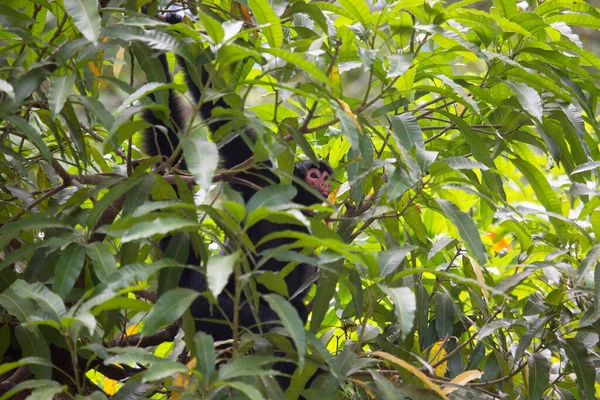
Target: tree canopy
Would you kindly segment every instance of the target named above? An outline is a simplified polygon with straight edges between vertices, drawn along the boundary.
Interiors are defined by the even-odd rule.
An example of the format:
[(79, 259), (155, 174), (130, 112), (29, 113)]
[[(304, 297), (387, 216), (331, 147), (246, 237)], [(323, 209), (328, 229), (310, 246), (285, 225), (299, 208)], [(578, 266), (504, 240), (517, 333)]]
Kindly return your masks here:
[[(593, 52), (591, 36), (600, 28), (600, 10), (581, 0), (457, 2), (430, 0), (245, 1), (3, 0), (0, 8), (0, 200), (0, 398), (191, 398), (312, 399), (558, 398), (591, 400), (600, 396), (600, 232), (598, 86), (600, 57)], [(267, 301), (280, 317), (279, 328), (266, 333), (248, 332), (233, 324), (233, 340), (215, 344), (210, 336), (196, 331), (188, 307), (199, 294), (214, 300), (232, 273), (239, 283), (233, 296), (239, 301)], [(257, 131), (253, 163), (270, 160), (282, 183), (262, 190), (246, 205), (227, 184), (231, 172), (218, 167), (217, 143), (241, 125)], [(179, 93), (191, 122), (179, 134), (187, 171), (170, 161), (142, 154), (140, 134), (151, 125), (141, 117), (147, 109), (169, 120), (168, 90)], [(255, 251), (245, 231), (262, 219), (305, 226), (310, 233), (278, 232), (274, 236), (295, 238), (295, 243), (272, 250), (267, 255), (290, 263), (277, 274), (248, 269), (243, 256)], [(303, 159), (325, 159), (336, 169), (329, 201), (306, 209), (292, 203), (294, 162)], [(308, 257), (319, 269), (319, 279), (310, 292), (311, 315), (306, 327), (290, 305), (283, 275)], [(210, 288), (202, 294), (176, 286), (189, 250), (199, 254)], [(217, 110), (230, 124), (210, 135), (197, 113), (201, 103), (222, 97), (232, 108)], [(176, 57), (183, 59), (198, 78), (205, 67), (211, 81), (197, 106), (185, 96), (187, 87)], [(277, 384), (273, 364), (281, 358), (299, 365), (285, 394)], [(167, 81), (159, 56), (165, 53), (174, 82)], [(156, 244), (168, 234), (174, 238), (164, 254)], [(169, 11), (184, 18), (174, 25), (166, 21)], [(267, 287), (272, 293), (260, 296), (255, 285)], [(182, 361), (184, 346), (191, 354)]]

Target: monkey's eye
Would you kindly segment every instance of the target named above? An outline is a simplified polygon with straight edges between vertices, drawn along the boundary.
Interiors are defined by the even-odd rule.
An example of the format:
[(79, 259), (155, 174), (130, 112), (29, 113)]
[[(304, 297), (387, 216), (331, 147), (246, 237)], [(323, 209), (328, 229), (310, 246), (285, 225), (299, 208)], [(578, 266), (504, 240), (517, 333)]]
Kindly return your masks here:
[(326, 171), (322, 176), (323, 180), (327, 180), (329, 177), (329, 175)]
[(309, 176), (310, 176), (310, 178), (316, 179), (318, 177), (317, 174), (318, 173), (312, 172), (311, 172)]

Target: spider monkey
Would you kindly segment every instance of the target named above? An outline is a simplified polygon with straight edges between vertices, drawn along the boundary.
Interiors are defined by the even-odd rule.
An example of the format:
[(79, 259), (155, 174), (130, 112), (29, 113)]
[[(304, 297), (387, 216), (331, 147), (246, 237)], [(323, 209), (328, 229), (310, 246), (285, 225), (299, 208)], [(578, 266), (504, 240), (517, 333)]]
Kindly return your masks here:
[[(191, 306), (191, 312), (196, 322), (196, 330), (200, 330), (211, 335), (216, 342), (232, 338), (231, 327), (224, 321), (233, 319), (234, 303), (230, 295), (235, 292), (236, 280), (231, 276), (223, 292), (218, 297), (219, 307), (211, 307), (208, 299), (200, 295)], [(144, 119), (154, 126), (144, 133), (145, 152), (150, 155), (161, 155), (169, 158), (179, 143), (178, 131), (182, 131), (185, 126), (185, 119), (179, 100), (173, 92), (169, 91), (170, 122), (172, 126), (168, 126), (150, 111), (144, 113)], [(294, 183), (298, 193), (293, 200), (297, 204), (308, 206), (320, 203), (329, 196), (330, 188), (330, 179), (334, 171), (326, 161), (320, 161), (317, 165), (311, 161), (300, 161), (295, 164), (293, 176), (313, 189), (308, 191), (305, 185)], [(255, 246), (257, 255), (248, 259), (250, 266), (257, 265), (262, 261), (261, 270), (280, 272), (288, 263), (274, 259), (262, 260), (261, 252), (295, 242), (290, 238), (278, 238), (256, 246), (266, 236), (275, 232), (292, 231), (308, 233), (306, 229), (300, 225), (271, 222), (267, 220), (261, 220), (246, 230), (248, 237)], [(240, 193), (245, 203), (257, 192), (256, 187), (263, 188), (270, 184), (280, 183), (278, 176), (272, 170), (274, 165), (269, 161), (264, 161), (236, 174), (239, 180), (230, 184), (233, 189)], [(303, 300), (310, 286), (307, 282), (314, 282), (316, 266), (300, 263), (284, 277), (290, 297), (290, 302), (297, 311), (302, 321), (306, 323), (308, 315), (307, 307)], [(254, 154), (252, 148), (258, 136), (254, 130), (248, 128), (229, 140), (225, 139), (219, 148), (222, 169), (229, 170), (251, 158)], [(260, 299), (257, 311), (258, 322), (246, 301), (240, 309), (238, 319), (240, 327), (256, 332), (259, 324), (263, 331), (268, 331), (274, 327), (273, 322), (279, 318), (265, 301)], [(228, 123), (228, 120), (215, 118), (213, 112), (217, 107), (226, 108), (231, 107), (220, 97), (217, 101), (204, 101), (199, 110), (200, 116), (212, 134)], [(199, 270), (186, 268), (181, 275), (179, 286), (202, 292), (207, 290), (206, 276)], [(197, 104), (201, 98), (201, 90), (192, 79), (190, 72), (183, 59), (178, 57), (178, 63), (184, 72), (186, 82), (193, 101)], [(191, 248), (187, 265), (200, 266), (200, 260)], [(165, 55), (159, 57), (166, 75), (167, 83), (171, 81)], [(210, 73), (202, 66), (202, 88), (207, 87)], [(166, 20), (172, 23), (177, 22), (182, 18), (173, 14), (168, 14)], [(269, 292), (267, 288), (257, 283), (258, 292), (265, 294)], [(176, 160), (181, 169), (186, 169), (185, 160)], [(164, 250), (170, 238), (162, 241), (161, 246)], [(242, 180), (251, 183), (243, 185)]]

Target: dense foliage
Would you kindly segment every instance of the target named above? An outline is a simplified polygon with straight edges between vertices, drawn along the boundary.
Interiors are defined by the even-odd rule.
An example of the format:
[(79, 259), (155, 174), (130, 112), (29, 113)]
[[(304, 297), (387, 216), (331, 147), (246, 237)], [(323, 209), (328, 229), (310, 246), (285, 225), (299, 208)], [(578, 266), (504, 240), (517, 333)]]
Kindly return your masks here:
[[(322, 371), (303, 394), (305, 398), (549, 398), (592, 399), (600, 395), (600, 264), (600, 197), (597, 188), (600, 162), (598, 110), (600, 58), (585, 44), (586, 31), (600, 28), (600, 10), (580, 0), (495, 0), (492, 6), (466, 0), (453, 4), (432, 0), (243, 1), (185, 2), (170, 5), (186, 16), (178, 25), (165, 22), (166, 1), (3, 0), (0, 5), (0, 230), (0, 394), (33, 398), (167, 398), (295, 398), (318, 368)], [(215, 143), (227, 135), (227, 128), (210, 136), (189, 101), (191, 124), (180, 134), (189, 172), (140, 152), (140, 133), (149, 125), (140, 116), (148, 108), (168, 119), (167, 91), (187, 92), (175, 55), (185, 59), (197, 75), (204, 63), (214, 84), (201, 101), (224, 96), (233, 109), (220, 111), (233, 121), (228, 128), (250, 124), (259, 134), (253, 161), (273, 160), (284, 183), (261, 190), (246, 206), (226, 184), (231, 174), (218, 168)], [(219, 294), (231, 273), (240, 281), (235, 301), (257, 301), (256, 282), (274, 291), (265, 298), (281, 318), (279, 329), (263, 334), (237, 331), (232, 340), (215, 346), (210, 336), (195, 332), (188, 308), (198, 293), (176, 286), (190, 244), (200, 256), (209, 280), (209, 299)], [(304, 224), (311, 233), (285, 232), (276, 235), (297, 237), (295, 244), (272, 251), (270, 255), (293, 265), (311, 256), (321, 273), (310, 293), (312, 312), (306, 328), (290, 304), (282, 275), (248, 270), (244, 255), (254, 252), (242, 228), (264, 219)], [(327, 159), (337, 171), (328, 203), (305, 210), (291, 203), (294, 193), (290, 178), (295, 159)], [(273, 379), (273, 362), (283, 357), (299, 365), (285, 395)], [(176, 81), (167, 84), (157, 56), (165, 52)], [(176, 239), (164, 255), (157, 242), (168, 233)], [(187, 361), (178, 360), (186, 344), (191, 353)], [(228, 255), (220, 253), (228, 237)]]

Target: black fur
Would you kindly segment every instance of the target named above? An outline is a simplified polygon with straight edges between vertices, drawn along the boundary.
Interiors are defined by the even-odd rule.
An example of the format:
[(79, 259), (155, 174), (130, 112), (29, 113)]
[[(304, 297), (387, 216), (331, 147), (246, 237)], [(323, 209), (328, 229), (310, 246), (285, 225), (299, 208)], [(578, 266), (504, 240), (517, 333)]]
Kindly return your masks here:
[[(164, 159), (171, 156), (179, 143), (179, 139), (176, 133), (183, 130), (186, 123), (180, 100), (173, 91), (168, 91), (168, 105), (170, 113), (166, 122), (149, 110), (144, 110), (143, 119), (154, 126), (145, 131), (144, 136), (144, 149), (145, 153), (151, 156), (162, 155)], [(164, 79), (165, 83), (171, 83), (172, 79), (168, 71), (168, 63), (165, 55), (161, 54), (158, 58), (162, 65), (165, 73)], [(186, 169), (185, 161), (180, 161), (181, 155), (174, 161), (182, 169)], [(151, 94), (150, 96), (152, 100), (156, 101), (155, 96)]]
[[(221, 311), (216, 307), (212, 307), (207, 299), (202, 296), (198, 297), (190, 307), (196, 322), (196, 329), (212, 335), (216, 341), (230, 339), (232, 335), (231, 329), (226, 320), (233, 321), (234, 305), (231, 297), (235, 290), (236, 281), (231, 277), (224, 292), (219, 295), (218, 300)], [(159, 154), (169, 157), (178, 143), (177, 129), (181, 131), (184, 127), (181, 108), (174, 93), (169, 94), (169, 105), (171, 109), (171, 120), (175, 122), (172, 127), (167, 127), (152, 113), (144, 113), (144, 118), (155, 126), (145, 132), (145, 147), (148, 154)], [(253, 156), (252, 146), (256, 138), (256, 133), (250, 129), (246, 129), (241, 132), (225, 139), (219, 146), (222, 169), (230, 169), (246, 161)], [(298, 264), (285, 278), (289, 295), (295, 295), (290, 301), (306, 324), (308, 311), (303, 299), (308, 289), (304, 288), (298, 293), (304, 283), (316, 274), (316, 268), (308, 264)], [(257, 310), (258, 322), (246, 301), (242, 307), (239, 316), (239, 326), (254, 331), (267, 331), (274, 327), (273, 322), (279, 319), (275, 312), (261, 299)], [(281, 181), (272, 171), (273, 166), (270, 160), (237, 173), (236, 177), (261, 187)], [(294, 239), (279, 238), (262, 244), (256, 248), (257, 255), (248, 261), (252, 268), (263, 260), (260, 270), (280, 272), (288, 263), (274, 259), (261, 260), (260, 252), (295, 242)], [(256, 244), (269, 234), (286, 230), (307, 232), (303, 226), (291, 224), (277, 224), (266, 220), (262, 220), (248, 229), (247, 234), (252, 243)], [(214, 101), (203, 102), (199, 110), (202, 118), (213, 134), (230, 121), (213, 117), (213, 112), (217, 107), (228, 108), (228, 104), (221, 98)], [(202, 292), (207, 290), (206, 278), (201, 271), (186, 268), (182, 274), (179, 285)], [(323, 198), (314, 190), (308, 191), (305, 186), (295, 183), (298, 193), (294, 200), (296, 203), (308, 206), (322, 202)], [(323, 160), (317, 165), (310, 161), (302, 161), (295, 164), (294, 177), (303, 182), (308, 170), (315, 167), (332, 174), (334, 170)], [(183, 59), (177, 60), (184, 71), (188, 88), (194, 101), (199, 102), (203, 92), (192, 79)], [(257, 191), (248, 185), (233, 183), (232, 188), (238, 191), (246, 203)], [(203, 89), (209, 86), (209, 75), (205, 67), (201, 68)], [(190, 250), (188, 265), (200, 266), (199, 258)], [(268, 293), (267, 288), (257, 285), (258, 290), (262, 293)], [(163, 65), (170, 81), (166, 60)], [(169, 17), (170, 22), (177, 22), (175, 18)], [(178, 165), (184, 168), (186, 163), (182, 162)], [(168, 239), (161, 244), (166, 245)]]

